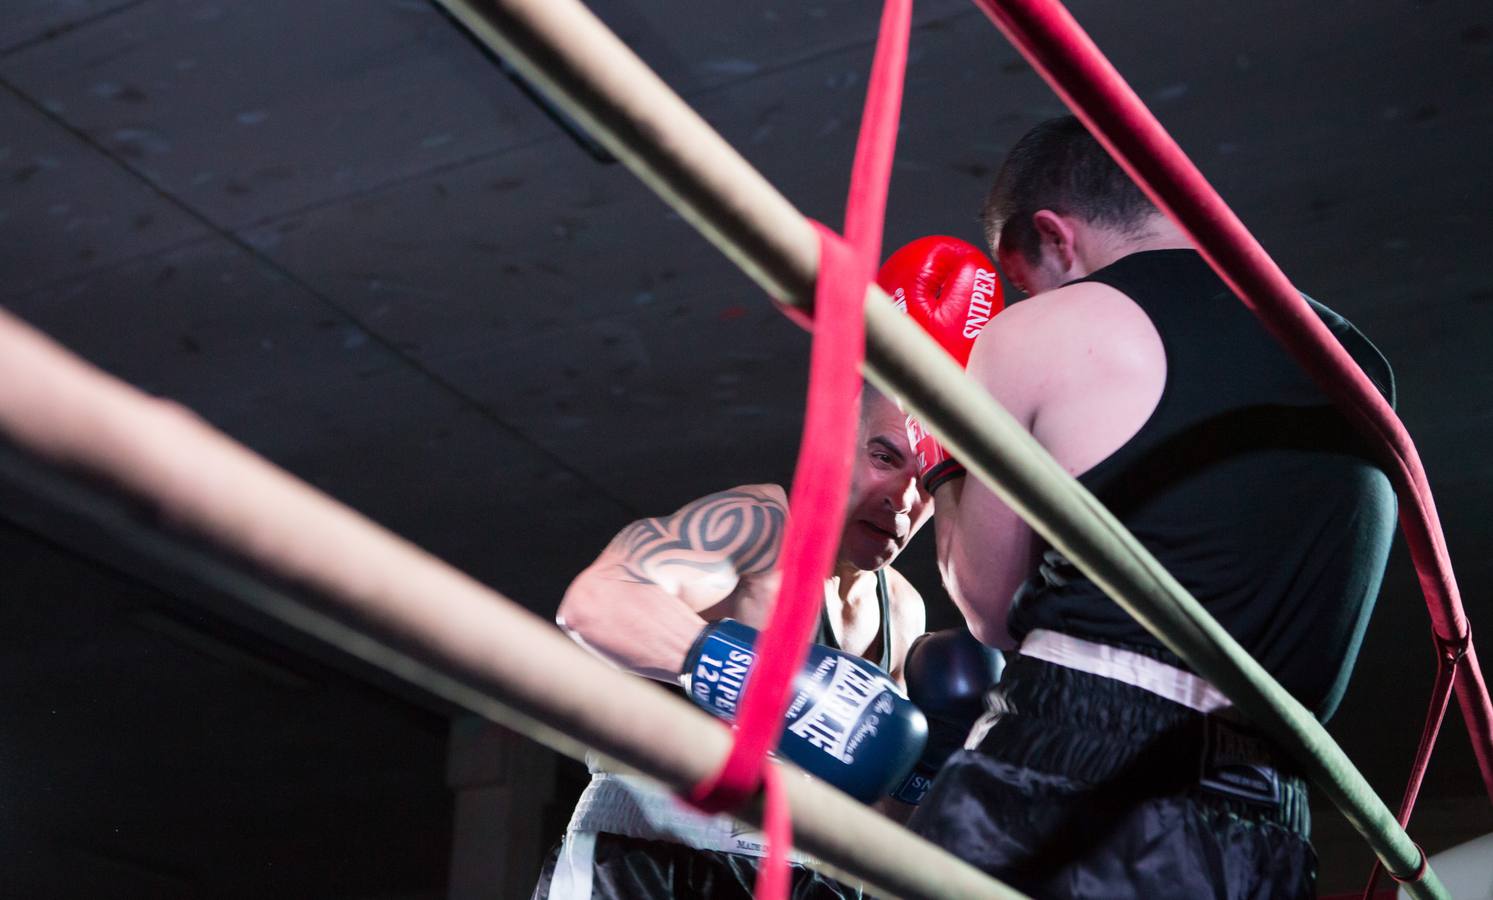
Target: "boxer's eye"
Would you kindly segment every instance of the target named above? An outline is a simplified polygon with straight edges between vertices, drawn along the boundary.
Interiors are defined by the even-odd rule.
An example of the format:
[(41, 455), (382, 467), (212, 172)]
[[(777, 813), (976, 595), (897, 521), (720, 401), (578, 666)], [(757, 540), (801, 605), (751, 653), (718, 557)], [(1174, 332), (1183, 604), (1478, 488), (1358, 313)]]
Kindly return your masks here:
[(896, 469), (901, 467), (904, 457), (894, 449), (889, 439), (881, 436), (871, 438), (867, 443), (866, 452), (878, 468)]

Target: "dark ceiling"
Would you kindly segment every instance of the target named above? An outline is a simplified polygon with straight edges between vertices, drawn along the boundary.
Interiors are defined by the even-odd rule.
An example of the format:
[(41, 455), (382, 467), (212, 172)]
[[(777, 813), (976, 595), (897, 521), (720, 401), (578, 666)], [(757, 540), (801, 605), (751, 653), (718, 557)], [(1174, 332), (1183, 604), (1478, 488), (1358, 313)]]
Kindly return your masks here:
[[(807, 341), (741, 274), (621, 167), (593, 160), (427, 0), (10, 0), (0, 21), (0, 303), (107, 370), (187, 405), (258, 452), (547, 616), (570, 578), (623, 522), (730, 484), (788, 477), (797, 440)], [(148, 578), (103, 539), (71, 531), (35, 497), (0, 506), (0, 660), (7, 687), (0, 697), (0, 868), (43, 895), (187, 895), (440, 896), (451, 812), (443, 781), (446, 711), (279, 636), (201, 611), (178, 583)], [(1449, 1), (1081, 3), (1072, 10), (1300, 287), (1352, 318), (1395, 364), (1405, 419), (1426, 461), (1473, 624), (1492, 621), (1493, 377), (1493, 166), (1493, 14), (1486, 3)], [(807, 215), (838, 223), (877, 15), (874, 3), (599, 0), (592, 7)], [(934, 231), (979, 238), (973, 214), (1006, 146), (1061, 104), (965, 0), (919, 3), (888, 220), (888, 246)], [(1412, 752), (1433, 669), (1423, 603), (1399, 548), (1350, 693), (1331, 727), (1380, 790), (1395, 798)], [(1461, 725), (1451, 725), (1431, 771), (1418, 837), (1431, 849), (1493, 828)], [(1318, 821), (1328, 870), (1367, 859), (1325, 812)], [(944, 624), (955, 616), (937, 589), (925, 541), (905, 562)]]

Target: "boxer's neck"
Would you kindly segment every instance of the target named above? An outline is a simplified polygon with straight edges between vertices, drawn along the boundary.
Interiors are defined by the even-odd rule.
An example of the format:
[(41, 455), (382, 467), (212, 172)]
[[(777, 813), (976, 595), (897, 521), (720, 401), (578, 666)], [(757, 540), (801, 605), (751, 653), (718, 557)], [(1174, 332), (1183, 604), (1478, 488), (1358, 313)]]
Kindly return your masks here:
[(1085, 277), (1131, 254), (1150, 250), (1189, 249), (1193, 246), (1189, 238), (1166, 216), (1158, 214), (1129, 229), (1116, 229), (1076, 220), (1075, 241), (1077, 277)]
[(834, 573), (827, 581), (827, 586), (834, 595), (838, 597), (842, 605), (852, 608), (857, 607), (868, 598), (874, 601), (876, 597), (875, 588), (876, 572), (861, 569), (844, 561), (837, 561)]
[(835, 644), (848, 652), (864, 656), (872, 649), (870, 645), (881, 622), (879, 599), (876, 584), (876, 572), (864, 570), (838, 562), (834, 574), (826, 582), (825, 606)]

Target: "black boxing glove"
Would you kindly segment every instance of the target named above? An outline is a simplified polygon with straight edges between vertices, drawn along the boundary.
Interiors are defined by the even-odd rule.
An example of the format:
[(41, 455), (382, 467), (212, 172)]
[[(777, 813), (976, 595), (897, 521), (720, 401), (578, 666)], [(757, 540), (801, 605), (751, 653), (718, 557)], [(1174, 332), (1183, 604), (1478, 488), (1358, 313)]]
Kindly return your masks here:
[(1004, 658), (1000, 651), (982, 644), (963, 627), (921, 635), (909, 647), (903, 668), (909, 698), (927, 717), (929, 734), (924, 751), (911, 773), (891, 794), (894, 799), (915, 805), (923, 799), (934, 777), (953, 753), (961, 748), (976, 721), (985, 711), (984, 695), (999, 681), (1004, 667)]
[[(924, 715), (896, 690), (895, 684), (879, 668), (855, 656), (811, 643), (806, 662), (794, 681), (777, 754), (861, 801), (868, 802), (900, 783), (924, 749), (928, 728)], [(705, 626), (687, 655), (681, 681), (690, 698), (706, 711), (732, 722), (756, 658), (757, 630), (727, 618)]]

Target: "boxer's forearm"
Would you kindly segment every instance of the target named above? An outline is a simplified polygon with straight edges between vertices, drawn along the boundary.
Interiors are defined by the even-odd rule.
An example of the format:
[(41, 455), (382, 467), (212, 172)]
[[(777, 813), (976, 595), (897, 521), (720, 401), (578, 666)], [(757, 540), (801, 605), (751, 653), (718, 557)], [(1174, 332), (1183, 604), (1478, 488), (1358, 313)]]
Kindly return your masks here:
[(988, 646), (1012, 650), (1016, 646), (1006, 627), (1011, 598), (1022, 581), (1031, 549), (1031, 532), (1024, 522), (984, 486), (966, 477), (940, 487), (935, 496), (935, 528), (940, 572), (946, 590), (964, 615), (971, 632)]
[(618, 581), (597, 572), (586, 572), (573, 583), (557, 613), (557, 621), (577, 642), (627, 671), (675, 684), (690, 647), (706, 623), (689, 605), (655, 585)]
[(963, 489), (967, 479), (956, 479), (939, 488), (935, 493), (935, 506), (934, 525), (938, 565), (944, 589), (969, 623), (972, 631), (978, 633), (976, 620), (982, 618), (970, 605), (968, 588), (972, 574), (964, 563), (963, 549), (965, 541), (960, 524), (960, 514)]

